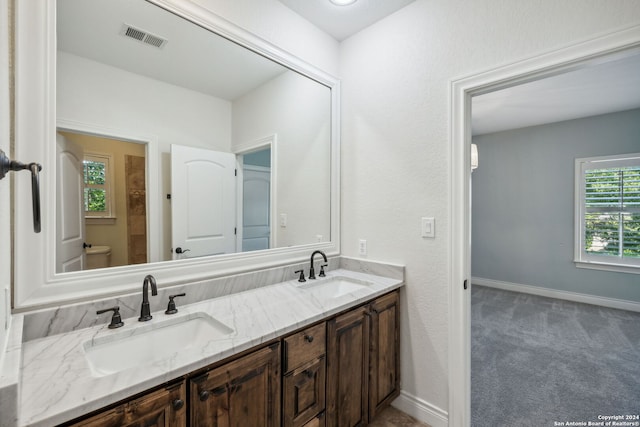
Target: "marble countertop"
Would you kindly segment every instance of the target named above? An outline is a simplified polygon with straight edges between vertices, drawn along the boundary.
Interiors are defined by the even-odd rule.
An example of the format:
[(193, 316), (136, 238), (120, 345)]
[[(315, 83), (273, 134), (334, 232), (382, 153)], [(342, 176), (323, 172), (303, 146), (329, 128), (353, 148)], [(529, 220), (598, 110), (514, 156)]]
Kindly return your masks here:
[[(153, 320), (139, 323), (136, 318), (123, 319), (126, 325), (116, 330), (107, 329), (108, 315), (103, 325), (78, 330), (25, 342), (22, 347), (22, 362), (20, 384), (19, 426), (50, 426), (70, 420), (186, 374), (301, 328), (403, 286), (402, 280), (373, 275), (344, 269), (338, 269), (327, 273), (327, 277), (304, 283), (293, 280), (183, 306), (176, 300), (180, 312), (167, 316), (163, 311), (153, 312)], [(152, 325), (160, 325), (167, 320), (204, 312), (232, 329), (233, 333), (221, 339), (201, 342), (187, 348), (176, 348), (171, 357), (151, 362), (142, 367), (137, 367), (100, 377), (93, 375), (85, 355), (85, 343)], [(313, 291), (324, 282), (337, 277), (344, 277), (367, 282), (368, 286), (336, 297)]]

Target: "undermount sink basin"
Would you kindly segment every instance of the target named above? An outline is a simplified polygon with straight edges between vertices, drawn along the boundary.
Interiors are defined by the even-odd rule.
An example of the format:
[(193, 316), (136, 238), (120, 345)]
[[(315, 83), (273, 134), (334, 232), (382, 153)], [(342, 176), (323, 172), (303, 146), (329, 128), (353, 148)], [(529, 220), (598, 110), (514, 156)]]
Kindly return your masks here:
[(367, 289), (371, 286), (370, 282), (344, 277), (333, 277), (314, 280), (310, 280), (307, 284), (300, 286), (301, 288), (309, 291), (319, 298), (338, 298), (348, 294), (359, 292)]
[(235, 331), (205, 313), (194, 313), (154, 324), (154, 319), (146, 325), (127, 331), (115, 332), (111, 335), (84, 342), (85, 355), (93, 375), (99, 377), (105, 376), (131, 368), (138, 367), (142, 369), (155, 361), (167, 359), (184, 350), (214, 340), (226, 338)]

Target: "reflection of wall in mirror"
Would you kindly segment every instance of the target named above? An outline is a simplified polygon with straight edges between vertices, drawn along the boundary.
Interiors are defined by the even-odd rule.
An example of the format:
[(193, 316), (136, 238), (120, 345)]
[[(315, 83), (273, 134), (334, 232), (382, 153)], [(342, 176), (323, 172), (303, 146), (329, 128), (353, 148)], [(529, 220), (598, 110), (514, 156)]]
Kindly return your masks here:
[[(229, 152), (231, 137), (231, 104), (227, 101), (125, 71), (65, 52), (58, 52), (57, 113), (59, 118), (118, 130), (125, 133), (129, 131), (136, 135), (153, 135), (157, 137), (160, 162), (159, 169), (161, 182), (160, 189), (162, 195), (170, 193), (169, 155), (171, 143)], [(161, 230), (157, 231), (164, 261), (171, 259), (171, 233), (170, 202), (162, 196), (163, 206), (159, 213)]]
[(320, 234), (326, 242), (330, 237), (330, 89), (293, 71), (288, 71), (233, 102), (233, 145), (240, 145), (255, 141), (272, 134), (277, 134), (278, 146), (276, 200), (277, 214), (287, 214), (287, 227), (275, 227), (277, 235), (276, 240), (280, 247), (314, 243)]
[(68, 132), (60, 132), (69, 140), (82, 146), (85, 152), (93, 152), (111, 155), (113, 162), (111, 166), (113, 170), (115, 207), (115, 221), (105, 221), (98, 219), (87, 219), (85, 226), (85, 241), (94, 245), (111, 246), (111, 266), (129, 265), (128, 253), (127, 208), (125, 161), (126, 155), (145, 157), (145, 145)]
[(278, 246), (288, 246), (315, 242), (319, 234), (325, 241), (330, 239), (330, 89), (294, 72), (287, 71), (232, 103), (228, 101), (125, 71), (65, 52), (58, 52), (57, 111), (59, 118), (118, 130), (122, 134), (128, 131), (137, 135), (154, 135), (158, 140), (160, 184), (162, 206), (159, 213), (160, 230), (156, 231), (162, 251), (161, 260), (171, 260), (171, 206), (165, 195), (170, 193), (169, 153), (171, 143), (220, 151), (231, 152), (232, 131), (235, 143), (246, 143), (274, 134), (278, 135), (279, 150), (277, 191), (279, 212), (287, 213), (291, 220), (287, 228), (278, 228)]

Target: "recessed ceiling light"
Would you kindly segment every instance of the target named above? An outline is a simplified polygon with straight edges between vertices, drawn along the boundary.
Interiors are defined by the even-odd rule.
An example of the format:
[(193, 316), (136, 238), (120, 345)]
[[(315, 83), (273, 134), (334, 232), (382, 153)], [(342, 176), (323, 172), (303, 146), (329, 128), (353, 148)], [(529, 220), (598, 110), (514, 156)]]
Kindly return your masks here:
[(330, 2), (336, 5), (341, 6), (346, 6), (354, 3), (358, 0), (330, 0)]

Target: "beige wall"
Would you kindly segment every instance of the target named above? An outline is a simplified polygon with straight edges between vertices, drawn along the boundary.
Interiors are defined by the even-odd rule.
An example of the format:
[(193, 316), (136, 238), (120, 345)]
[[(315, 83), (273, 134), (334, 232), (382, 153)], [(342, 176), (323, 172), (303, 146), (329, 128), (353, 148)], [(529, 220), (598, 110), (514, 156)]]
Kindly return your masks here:
[(112, 224), (103, 224), (104, 220), (86, 219), (86, 242), (95, 246), (106, 245), (111, 247), (111, 266), (128, 265), (127, 238), (127, 206), (125, 172), (125, 155), (145, 156), (145, 145), (86, 135), (65, 132), (61, 132), (67, 139), (80, 145), (84, 148), (85, 153), (97, 153), (111, 155), (113, 160), (114, 182), (115, 220)]

